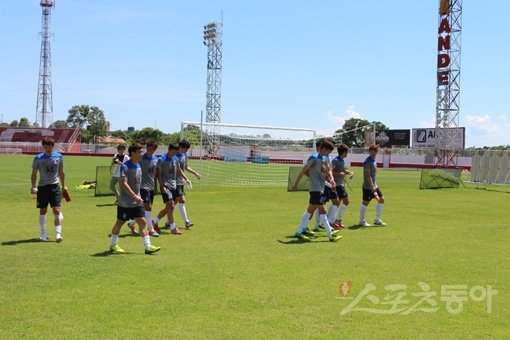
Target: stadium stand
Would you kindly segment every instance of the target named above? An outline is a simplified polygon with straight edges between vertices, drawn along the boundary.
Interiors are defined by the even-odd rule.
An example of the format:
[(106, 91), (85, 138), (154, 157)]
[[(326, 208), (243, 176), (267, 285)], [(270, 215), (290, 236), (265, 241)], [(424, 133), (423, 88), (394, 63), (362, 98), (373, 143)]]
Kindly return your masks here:
[(31, 152), (40, 150), (40, 143), (44, 137), (52, 137), (55, 141), (57, 150), (64, 152), (71, 152), (75, 150), (79, 151), (80, 147), (79, 136), (80, 138), (80, 130), (76, 128), (24, 128), (0, 127), (0, 149), (19, 150), (22, 152)]

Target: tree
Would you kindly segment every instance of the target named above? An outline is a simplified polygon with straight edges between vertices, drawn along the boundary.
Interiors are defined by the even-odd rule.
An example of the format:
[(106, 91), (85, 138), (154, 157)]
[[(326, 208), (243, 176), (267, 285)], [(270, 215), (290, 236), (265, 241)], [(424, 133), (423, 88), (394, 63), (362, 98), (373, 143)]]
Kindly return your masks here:
[(95, 145), (97, 137), (102, 137), (107, 135), (106, 127), (107, 123), (104, 114), (102, 110), (95, 106), (92, 106), (87, 116), (87, 131), (89, 132), (89, 136), (92, 137), (93, 142)]
[(363, 147), (365, 143), (365, 131), (373, 129), (375, 123), (377, 133), (384, 131), (388, 129), (383, 123), (377, 121), (375, 122), (371, 122), (357, 118), (352, 118), (347, 120), (346, 120), (342, 128), (343, 129), (336, 130), (333, 138), (336, 143), (344, 143), (351, 147)]
[(50, 125), (50, 128), (67, 128), (68, 126), (68, 125), (67, 121), (63, 120), (58, 120), (54, 122)]
[(69, 114), (67, 120), (66, 119), (67, 125), (71, 127), (83, 129), (87, 122), (88, 116), (90, 112), (91, 108), (87, 105), (76, 105), (69, 109), (68, 112)]
[(9, 126), (12, 127), (18, 127), (18, 122), (17, 120), (13, 120), (13, 122), (12, 120), (10, 124), (9, 122)]
[(127, 135), (125, 131), (120, 130), (116, 130), (111, 132), (111, 136), (117, 138), (121, 138), (125, 140), (127, 139)]
[(27, 128), (31, 127), (31, 125), (28, 119), (29, 118), (23, 117), (19, 119), (18, 127), (23, 128)]
[(137, 143), (145, 144), (148, 139), (153, 139), (158, 142), (160, 142), (163, 136), (163, 132), (158, 129), (154, 129), (149, 127), (147, 127), (141, 130), (136, 130), (129, 134), (128, 138), (130, 143), (139, 142)]

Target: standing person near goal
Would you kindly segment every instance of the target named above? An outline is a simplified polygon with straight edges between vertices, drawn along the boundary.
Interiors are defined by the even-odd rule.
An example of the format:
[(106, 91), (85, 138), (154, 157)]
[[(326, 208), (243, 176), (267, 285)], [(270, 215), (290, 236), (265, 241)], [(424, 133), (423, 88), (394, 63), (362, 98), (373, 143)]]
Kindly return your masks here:
[(339, 155), (332, 160), (332, 168), (333, 176), (335, 180), (336, 187), (336, 191), (339, 199), (342, 203), (340, 205), (336, 214), (334, 223), (341, 228), (346, 228), (342, 221), (343, 216), (350, 202), (349, 199), (348, 194), (345, 188), (346, 176), (353, 177), (353, 172), (349, 171), (345, 165), (345, 159), (348, 153), (348, 146), (345, 144), (341, 144), (337, 149)]
[(167, 153), (163, 155), (159, 158), (158, 169), (158, 180), (160, 184), (160, 188), (163, 201), (165, 205), (165, 208), (161, 210), (157, 217), (153, 221), (153, 226), (156, 231), (159, 229), (157, 224), (162, 217), (166, 215), (171, 229), (171, 234), (181, 235), (182, 233), (177, 227), (174, 221), (173, 213), (178, 196), (177, 191), (177, 177), (182, 176), (188, 183), (189, 181), (182, 170), (179, 166), (176, 154), (179, 147), (177, 144), (170, 144)]
[[(142, 197), (145, 211), (145, 219), (149, 226), (149, 236), (158, 237), (161, 235), (153, 228), (152, 221), (152, 206), (154, 198), (155, 188), (155, 179), (157, 175), (159, 158), (154, 154), (158, 146), (155, 140), (149, 139), (146, 143), (146, 153), (141, 157), (140, 164), (142, 171), (142, 179), (140, 191), (140, 196)], [(135, 231), (134, 227), (135, 221), (131, 219), (127, 224), (133, 233)]]
[(151, 254), (160, 250), (160, 247), (151, 245), (150, 237), (146, 228), (145, 211), (143, 205), (143, 200), (140, 194), (140, 189), (142, 178), (142, 170), (139, 162), (142, 157), (142, 145), (138, 143), (133, 143), (128, 149), (130, 160), (121, 165), (120, 170), (120, 190), (117, 208), (117, 219), (112, 229), (110, 252), (117, 254), (126, 252), (118, 245), (118, 236), (124, 223), (130, 219), (134, 219), (139, 226), (139, 233), (142, 238), (146, 254)]
[(126, 146), (120, 143), (117, 147), (117, 153), (113, 157), (111, 163), (113, 169), (111, 178), (110, 183), (110, 190), (115, 194), (116, 198), (115, 204), (117, 204), (119, 196), (119, 192), (118, 187), (120, 175), (120, 166), (130, 158), (125, 153)]
[(342, 238), (342, 236), (336, 235), (339, 231), (332, 229), (327, 219), (324, 201), (325, 198), (324, 193), (326, 174), (328, 170), (324, 156), (329, 155), (334, 148), (334, 142), (328, 139), (324, 139), (320, 144), (318, 153), (313, 153), (309, 158), (306, 165), (308, 167), (309, 187), (309, 204), (303, 216), (295, 234), (296, 237), (308, 241), (310, 236), (314, 236), (313, 232), (306, 229), (310, 218), (316, 209), (318, 209), (320, 223), (322, 223), (328, 235), (330, 241), (335, 242)]
[[(177, 199), (179, 210), (185, 224), (186, 229), (192, 228), (193, 224), (188, 218), (186, 209), (185, 204), (186, 202), (184, 188), (184, 182), (186, 181), (190, 190), (191, 188), (191, 182), (185, 177), (178, 173), (177, 176)], [(176, 156), (178, 160), (178, 164), (184, 174), (185, 169), (195, 175), (198, 180), (200, 180), (201, 176), (198, 172), (194, 171), (188, 164), (188, 159), (187, 152), (190, 147), (190, 143), (186, 140), (181, 140), (179, 143), (179, 148)]]
[[(31, 192), (37, 199), (36, 205), (39, 210), (40, 240), (47, 241), (46, 224), (46, 216), (48, 203), (52, 209), (54, 217), (55, 234), (56, 242), (58, 243), (62, 242), (62, 224), (63, 216), (61, 212), (61, 195), (68, 190), (65, 184), (65, 178), (63, 156), (57, 152), (53, 152), (54, 144), (54, 139), (50, 137), (45, 137), (42, 141), (42, 145), (44, 152), (35, 156), (32, 165), (31, 181), (32, 187)], [(38, 171), (40, 175), (38, 186), (36, 188), (37, 175)], [(62, 194), (59, 188), (59, 182), (62, 187)]]
[(377, 202), (375, 219), (374, 221), (374, 225), (383, 226), (387, 225), (381, 219), (381, 217), (384, 201), (383, 195), (376, 182), (376, 174), (377, 170), (376, 157), (378, 152), (379, 146), (373, 143), (369, 148), (369, 155), (364, 162), (363, 169), (363, 181), (362, 190), (363, 194), (362, 203), (360, 210), (360, 219), (359, 226), (371, 226), (365, 220), (366, 210), (371, 200), (375, 198)]

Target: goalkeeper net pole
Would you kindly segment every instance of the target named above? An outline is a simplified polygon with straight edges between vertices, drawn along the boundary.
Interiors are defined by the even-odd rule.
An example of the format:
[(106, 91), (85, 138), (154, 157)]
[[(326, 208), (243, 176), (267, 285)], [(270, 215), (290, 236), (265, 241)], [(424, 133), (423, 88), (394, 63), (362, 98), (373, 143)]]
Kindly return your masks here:
[(311, 129), (253, 125), (194, 122), (182, 121), (181, 126), (181, 139), (187, 139), (191, 145), (188, 155), (190, 160), (189, 165), (194, 169), (201, 172), (202, 177), (201, 186), (230, 186), (234, 187), (255, 186), (287, 186), (289, 179), (289, 167), (302, 166), (311, 153), (315, 151), (316, 131)]

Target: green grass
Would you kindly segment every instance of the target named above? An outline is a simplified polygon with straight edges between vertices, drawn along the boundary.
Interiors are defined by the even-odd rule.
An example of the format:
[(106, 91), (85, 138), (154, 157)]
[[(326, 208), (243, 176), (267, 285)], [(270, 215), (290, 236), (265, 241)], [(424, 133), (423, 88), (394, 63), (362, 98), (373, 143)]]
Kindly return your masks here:
[[(71, 188), (72, 203), (62, 203), (65, 216), (62, 244), (39, 242), (38, 213), (29, 195), (31, 156), (0, 156), (0, 216), (2, 223), (0, 238), (1, 273), (0, 280), (0, 339), (31, 338), (294, 338), (507, 338), (510, 313), (508, 251), (510, 194), (471, 189), (418, 190), (420, 171), (378, 171), (378, 180), (386, 199), (383, 218), (389, 225), (384, 228), (362, 228), (342, 231), (343, 240), (331, 244), (323, 234), (311, 243), (298, 243), (292, 236), (308, 201), (307, 192), (287, 193), (285, 187), (239, 188), (205, 188), (188, 192), (187, 210), (196, 227), (180, 236), (165, 234), (152, 242), (163, 249), (154, 256), (143, 255), (142, 241), (123, 229), (119, 243), (129, 254), (108, 255), (109, 235), (115, 219), (112, 197), (95, 198), (92, 190), (84, 191), (73, 188), (83, 180), (95, 178), (95, 165), (108, 165), (109, 158), (65, 157), (67, 185)], [(417, 312), (407, 315), (384, 315), (356, 311), (340, 315), (350, 301), (339, 299), (338, 286), (341, 281), (352, 281), (351, 297), (356, 297), (369, 282), (378, 288), (373, 294), (382, 300), (386, 294), (384, 287), (393, 284), (407, 285), (408, 308), (419, 300), (410, 294), (421, 292), (417, 284), (424, 281), (436, 295), (438, 311), (433, 313)], [(498, 291), (492, 302), (492, 313), (486, 313), (486, 302), (466, 301), (460, 314), (449, 314), (440, 298), (442, 285), (490, 286)], [(347, 224), (357, 223), (361, 196), (359, 169), (354, 169), (353, 192), (349, 192), (352, 202), (344, 219)], [(365, 299), (357, 307), (384, 309)], [(375, 208), (371, 205), (366, 216), (372, 221)], [(155, 205), (156, 211), (163, 206), (158, 196)], [(54, 240), (53, 228), (49, 227), (49, 236)], [(182, 225), (180, 215), (175, 218)]]

